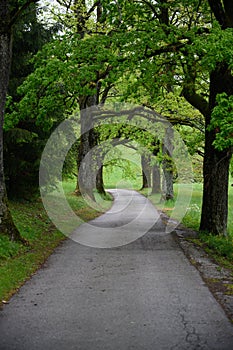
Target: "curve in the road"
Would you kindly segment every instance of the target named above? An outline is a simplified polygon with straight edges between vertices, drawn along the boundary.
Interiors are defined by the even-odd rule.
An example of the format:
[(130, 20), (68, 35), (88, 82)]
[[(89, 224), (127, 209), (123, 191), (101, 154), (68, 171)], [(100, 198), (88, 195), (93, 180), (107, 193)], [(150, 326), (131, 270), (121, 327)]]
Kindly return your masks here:
[(108, 190), (114, 198), (114, 201), (111, 209), (101, 216), (94, 220), (83, 224), (74, 231), (70, 236), (71, 239), (79, 243), (90, 247), (99, 248), (110, 248), (122, 246), (130, 243), (141, 237), (153, 227), (159, 219), (159, 213), (148, 199), (137, 192), (130, 190), (119, 189), (115, 190)]

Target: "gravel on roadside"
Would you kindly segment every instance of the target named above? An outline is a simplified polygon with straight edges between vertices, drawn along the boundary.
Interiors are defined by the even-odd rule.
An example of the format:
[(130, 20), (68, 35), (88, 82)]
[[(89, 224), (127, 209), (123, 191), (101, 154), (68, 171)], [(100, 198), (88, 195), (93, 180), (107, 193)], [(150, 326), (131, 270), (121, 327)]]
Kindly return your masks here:
[[(173, 237), (177, 242), (192, 265), (194, 265), (200, 273), (201, 277), (208, 287), (218, 302), (220, 303), (231, 322), (233, 323), (233, 274), (231, 270), (227, 268), (222, 266), (211, 257), (209, 255), (203, 248), (193, 242), (190, 238), (198, 238), (198, 232), (192, 230), (187, 228), (181, 224), (178, 224), (172, 232)], [(162, 220), (167, 222), (169, 218), (166, 214), (160, 212)]]

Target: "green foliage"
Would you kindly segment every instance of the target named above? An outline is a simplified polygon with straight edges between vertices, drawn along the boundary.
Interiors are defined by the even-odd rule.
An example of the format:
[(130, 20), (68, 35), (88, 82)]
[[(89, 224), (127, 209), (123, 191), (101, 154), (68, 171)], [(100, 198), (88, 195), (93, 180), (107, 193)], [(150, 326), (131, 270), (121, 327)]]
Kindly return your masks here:
[(191, 203), (188, 209), (187, 207), (187, 211), (183, 219), (183, 224), (197, 231), (199, 230), (200, 221), (201, 213), (201, 207), (199, 202), (198, 204), (192, 201), (192, 205)]
[(197, 129), (193, 128), (189, 126), (185, 126), (181, 125), (182, 126), (177, 126), (176, 128), (179, 133), (187, 147), (190, 155), (192, 156), (197, 153), (198, 154), (199, 152), (203, 154), (204, 154), (204, 136), (203, 132), (202, 132)]
[(233, 28), (228, 28), (224, 30), (221, 30), (219, 24), (215, 22), (213, 26), (209, 31), (208, 35), (203, 36), (202, 38), (198, 37), (196, 41), (196, 45), (195, 49), (199, 52), (201, 58), (201, 62), (204, 68), (208, 69), (209, 72), (213, 71), (216, 67), (217, 63), (224, 62), (228, 64), (230, 68), (233, 68)]
[[(107, 84), (117, 79), (117, 75), (118, 67), (116, 63), (115, 54), (112, 50), (111, 45), (111, 39), (105, 36), (88, 36), (81, 40), (78, 34), (74, 34), (57, 38), (50, 43), (44, 46), (34, 59), (35, 70), (26, 80), (19, 89), (22, 98), (18, 106), (21, 119), (33, 118), (37, 124), (45, 130), (49, 130), (64, 119), (64, 115), (71, 114), (78, 106), (78, 102), (81, 96), (95, 95), (97, 80), (105, 88)], [(112, 75), (106, 73), (107, 69), (111, 70), (115, 69), (114, 74), (111, 72)]]
[(37, 134), (26, 129), (17, 128), (13, 128), (4, 132), (5, 172), (5, 180), (9, 198), (26, 198), (32, 200), (34, 195), (38, 194), (38, 186), (39, 182), (38, 178), (39, 170), (39, 161), (41, 153), (44, 147), (44, 143), (39, 139)]
[[(232, 28), (222, 31), (219, 24), (214, 21), (208, 3), (196, 0), (152, 1), (130, 1), (120, 0), (116, 2), (101, 0), (102, 14), (97, 26), (95, 11), (87, 17), (87, 9), (80, 0), (76, 2), (77, 8), (69, 8), (63, 32), (40, 51), (30, 63), (35, 68), (18, 90), (22, 100), (12, 108), (12, 100), (8, 100), (5, 128), (19, 127), (19, 123), (27, 124), (32, 123), (33, 127), (30, 131), (38, 135), (38, 139), (45, 141), (55, 126), (71, 114), (87, 96), (95, 95), (100, 87), (98, 103), (104, 94), (106, 88), (114, 87), (111, 97), (115, 99), (115, 95), (119, 95), (118, 101), (126, 100), (142, 104), (165, 115), (177, 127), (192, 155), (203, 152), (203, 138), (204, 120), (194, 107), (190, 107), (191, 103), (203, 113), (203, 106), (208, 105), (209, 97), (209, 75), (219, 62), (225, 62), (232, 69)], [(232, 119), (230, 98), (227, 106), (220, 103), (213, 112), (213, 128), (218, 128), (215, 143), (219, 150), (232, 145)], [(149, 134), (138, 129), (116, 126), (110, 130), (103, 128), (102, 136), (106, 138), (116, 138), (121, 133), (120, 140), (128, 138), (139, 143), (142, 148), (146, 146), (152, 152), (158, 140), (152, 140)], [(182, 96), (189, 91), (189, 104)], [(76, 22), (78, 11), (80, 21)], [(194, 104), (193, 99), (199, 102)], [(36, 138), (31, 141), (35, 144)], [(83, 27), (79, 28), (81, 22)]]
[(233, 96), (229, 96), (225, 93), (221, 93), (216, 98), (217, 104), (212, 113), (211, 123), (209, 129), (215, 131), (216, 137), (213, 143), (218, 150), (222, 150), (233, 146)]
[(141, 169), (134, 164), (126, 160), (118, 160), (113, 163), (114, 164), (109, 164), (107, 163), (106, 167), (104, 169), (104, 183), (107, 189), (108, 188), (131, 188), (137, 190), (141, 188), (142, 184)]
[(37, 18), (38, 10), (38, 4), (32, 3), (24, 12), (23, 16), (19, 17), (13, 28), (13, 36), (12, 59), (11, 71), (8, 94), (13, 97), (14, 101), (18, 101), (17, 92), (17, 88), (23, 81), (33, 70), (33, 66), (31, 60), (36, 53), (42, 48), (45, 43), (51, 40), (52, 36), (57, 29), (55, 26), (49, 28), (44, 26)]
[[(38, 174), (40, 157), (48, 134), (44, 133), (42, 136), (41, 128), (36, 126), (29, 109), (28, 110), (26, 105), (23, 114), (19, 107), (20, 97), (18, 93), (18, 87), (24, 82), (27, 77), (34, 70), (32, 59), (37, 52), (42, 48), (45, 43), (49, 41), (56, 30), (55, 26), (48, 29), (37, 19), (38, 8), (37, 4), (32, 3), (24, 12), (22, 17), (19, 17), (13, 28), (12, 62), (7, 101), (5, 111), (6, 109), (4, 124), (4, 159), (5, 175), (7, 190), (10, 197), (32, 198), (32, 196), (38, 192)], [(22, 5), (20, 1), (10, 4), (15, 7)]]
[(150, 152), (154, 152), (155, 154), (160, 150), (159, 142), (152, 133), (145, 129), (148, 125), (146, 119), (144, 125), (141, 120), (138, 126), (120, 122), (116, 123), (100, 125), (97, 129), (99, 134), (99, 138), (101, 142), (105, 141), (109, 141), (110, 143), (119, 142), (119, 144), (124, 143), (130, 143), (134, 142), (135, 147), (137, 148), (139, 152), (144, 153), (146, 148)]

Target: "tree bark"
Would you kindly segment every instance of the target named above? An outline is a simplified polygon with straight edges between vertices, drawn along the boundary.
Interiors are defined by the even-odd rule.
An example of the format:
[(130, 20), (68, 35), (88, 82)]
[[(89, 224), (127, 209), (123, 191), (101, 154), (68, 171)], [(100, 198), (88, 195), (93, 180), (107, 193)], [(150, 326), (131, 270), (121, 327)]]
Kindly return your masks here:
[(94, 130), (94, 126), (93, 117), (90, 108), (96, 105), (96, 95), (92, 95), (94, 96), (89, 96), (80, 98), (80, 109), (81, 131), (80, 144), (78, 154), (78, 181), (76, 189), (77, 194), (77, 187), (84, 195), (88, 195), (92, 200), (95, 200), (93, 192), (95, 185), (96, 180), (94, 176), (95, 172), (94, 165), (93, 154), (92, 150), (97, 144), (97, 138)]
[(172, 200), (174, 199), (173, 180), (173, 171), (171, 167), (172, 165), (171, 161), (170, 161), (166, 159), (166, 160), (163, 161), (163, 175), (164, 183), (163, 190), (163, 194), (162, 196), (164, 200)]
[(171, 127), (167, 127), (165, 135), (164, 142), (162, 146), (163, 158), (162, 164), (163, 174), (163, 182), (164, 180), (162, 199), (167, 200), (172, 200), (174, 199), (173, 178), (173, 166), (174, 166), (172, 158), (173, 152), (173, 136), (174, 138), (173, 130)]
[(200, 230), (209, 232), (213, 234), (220, 234), (227, 235), (228, 203), (228, 194), (229, 172), (230, 158), (231, 160), (232, 152), (230, 148), (220, 152), (213, 145), (216, 135), (216, 131), (207, 129), (211, 121), (211, 113), (216, 104), (216, 95), (225, 91), (229, 95), (233, 95), (233, 78), (230, 70), (226, 64), (223, 63), (218, 65), (216, 69), (211, 73), (210, 80), (210, 88), (209, 113), (206, 117), (205, 146), (205, 151), (203, 171), (204, 177), (203, 199), (201, 220), (200, 225)]
[(150, 188), (151, 186), (151, 170), (150, 161), (149, 157), (145, 155), (141, 155), (141, 159), (142, 173), (142, 189), (146, 188)]
[(154, 164), (152, 168), (152, 193), (154, 194), (161, 193), (161, 181), (160, 168), (158, 164)]
[(101, 164), (97, 172), (96, 179), (96, 188), (99, 194), (104, 195), (102, 196), (106, 195), (105, 188), (104, 189), (103, 174), (103, 164)]
[[(227, 235), (228, 204), (228, 192), (229, 170), (229, 165), (231, 156), (229, 151), (220, 152), (216, 150), (212, 144), (212, 137), (208, 136), (206, 139), (203, 171), (204, 175), (203, 194), (202, 214), (201, 215), (200, 230), (203, 231), (218, 235), (222, 234)], [(209, 134), (207, 130), (206, 134)]]

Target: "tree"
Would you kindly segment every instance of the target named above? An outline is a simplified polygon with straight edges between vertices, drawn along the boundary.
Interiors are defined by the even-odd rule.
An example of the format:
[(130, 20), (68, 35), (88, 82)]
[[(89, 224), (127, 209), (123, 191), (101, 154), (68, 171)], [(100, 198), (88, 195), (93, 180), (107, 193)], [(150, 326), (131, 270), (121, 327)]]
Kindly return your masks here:
[[(214, 128), (210, 129), (213, 111), (216, 106), (218, 95), (224, 93), (229, 97), (232, 93), (232, 78), (230, 70), (232, 66), (232, 12), (227, 1), (214, 1), (204, 2), (197, 0), (170, 1), (166, 0), (153, 1), (119, 0), (115, 3), (109, 0), (93, 2), (88, 8), (85, 1), (70, 2), (61, 0), (60, 3), (73, 4), (75, 11), (70, 9), (73, 27), (67, 34), (45, 49), (42, 60), (46, 60), (44, 71), (40, 65), (33, 79), (39, 80), (39, 88), (30, 100), (34, 102), (32, 113), (39, 106), (39, 119), (43, 120), (48, 110), (52, 112), (56, 101), (56, 106), (61, 113), (61, 105), (67, 113), (78, 104), (80, 111), (105, 99), (112, 86), (120, 78), (125, 81), (130, 78), (126, 95), (129, 101), (133, 99), (138, 102), (154, 109), (161, 95), (168, 92), (175, 95), (180, 94), (193, 108), (193, 115), (198, 110), (205, 120), (204, 190), (201, 229), (220, 234), (226, 233), (227, 211), (227, 194), (229, 162), (232, 153), (230, 146), (218, 151), (214, 145), (218, 133)], [(80, 165), (96, 141), (96, 137), (92, 133), (94, 122), (90, 116), (86, 116), (85, 111), (81, 117), (82, 135), (79, 160)], [(180, 118), (174, 111), (164, 115), (177, 124), (183, 119), (185, 125), (202, 127), (199, 118)], [(95, 180), (90, 178), (91, 170), (87, 166), (83, 173), (90, 184), (90, 194)], [(221, 187), (221, 197), (218, 191)], [(217, 19), (213, 19), (212, 12)]]
[[(216, 130), (209, 129), (212, 117), (212, 112), (216, 104), (218, 94), (226, 93), (228, 97), (232, 95), (233, 84), (231, 71), (232, 63), (232, 30), (233, 16), (231, 4), (228, 0), (222, 1), (209, 0), (207, 3), (196, 0), (171, 1), (165, 0), (155, 1), (134, 1), (126, 2), (119, 0), (117, 6), (111, 8), (111, 2), (106, 0), (106, 6), (110, 21), (119, 23), (118, 29), (125, 36), (123, 45), (127, 42), (128, 57), (138, 73), (136, 86), (145, 86), (149, 83), (152, 99), (166, 89), (172, 90), (177, 86), (182, 89), (182, 94), (191, 105), (201, 112), (205, 119), (205, 130), (204, 179), (203, 204), (200, 229), (215, 234), (226, 234), (227, 228), (227, 215), (228, 207), (227, 202), (229, 162), (232, 153), (229, 147), (221, 151), (217, 150), (213, 144), (216, 137)], [(213, 20), (213, 14), (217, 20)]]
[[(209, 129), (212, 119), (212, 113), (218, 101), (218, 95), (224, 93), (228, 96), (233, 96), (233, 77), (229, 60), (225, 57), (220, 57), (220, 59), (217, 58), (214, 68), (211, 72), (210, 77), (209, 104), (205, 115), (206, 123), (205, 148), (204, 165), (204, 184), (203, 201), (200, 228), (201, 230), (211, 232), (215, 234), (227, 234), (228, 195), (229, 169), (230, 161), (232, 154), (232, 147), (227, 147), (222, 150), (217, 150), (214, 144), (216, 138), (217, 130)], [(221, 32), (233, 27), (233, 14), (232, 7), (229, 1), (217, 1), (209, 0), (209, 4), (221, 28), (220, 33), (224, 36)]]
[(21, 198), (31, 198), (33, 194), (38, 194), (39, 186), (39, 161), (48, 136), (48, 132), (42, 131), (40, 126), (37, 126), (31, 117), (20, 118), (20, 114), (18, 108), (18, 103), (20, 100), (20, 96), (17, 91), (19, 87), (25, 79), (33, 70), (32, 58), (43, 46), (47, 42), (52, 39), (53, 34), (56, 32), (57, 28), (56, 24), (48, 28), (43, 26), (38, 17), (38, 8), (37, 4), (32, 4), (24, 12), (24, 14), (15, 24), (12, 31), (12, 59), (5, 116), (4, 129), (4, 159), (5, 179), (8, 197)]
[[(94, 2), (92, 7), (88, 7), (85, 1), (75, 1), (71, 2), (59, 1), (63, 5), (67, 4), (67, 15), (69, 20), (67, 25), (67, 17), (63, 17), (64, 35), (58, 37), (42, 49), (35, 58), (35, 70), (26, 80), (20, 88), (23, 97), (19, 104), (19, 115), (23, 120), (29, 115), (39, 125), (47, 126), (51, 129), (60, 121), (76, 112), (80, 113), (81, 134), (77, 159), (79, 176), (76, 191), (80, 190), (93, 199), (93, 190), (95, 182), (91, 161), (87, 161), (91, 149), (96, 146), (98, 139), (97, 132), (94, 128), (93, 115), (89, 112), (99, 104), (103, 105), (117, 77), (122, 74), (117, 59), (116, 48), (109, 25), (106, 29), (102, 17), (102, 8), (99, 2)], [(71, 23), (71, 27), (67, 27)]]
[(12, 240), (20, 239), (20, 235), (13, 223), (11, 215), (8, 207), (6, 191), (4, 179), (3, 152), (3, 131), (4, 115), (7, 92), (9, 82), (11, 59), (11, 50), (12, 28), (16, 20), (21, 13), (32, 3), (37, 1), (29, 0), (22, 3), (19, 1), (12, 1), (2, 0), (0, 4), (0, 78), (0, 147), (0, 233), (6, 234), (10, 236)]

